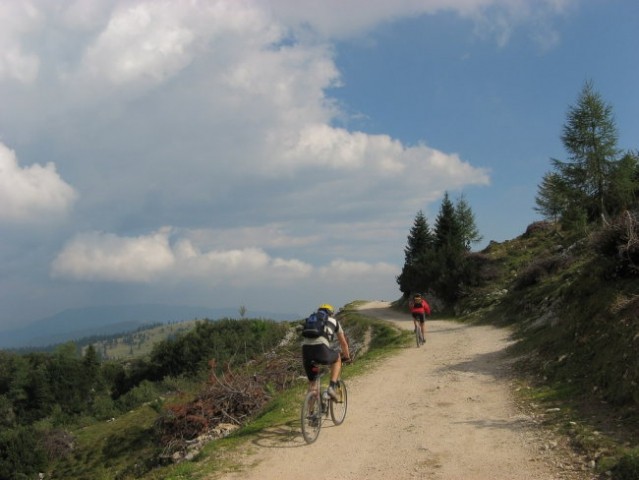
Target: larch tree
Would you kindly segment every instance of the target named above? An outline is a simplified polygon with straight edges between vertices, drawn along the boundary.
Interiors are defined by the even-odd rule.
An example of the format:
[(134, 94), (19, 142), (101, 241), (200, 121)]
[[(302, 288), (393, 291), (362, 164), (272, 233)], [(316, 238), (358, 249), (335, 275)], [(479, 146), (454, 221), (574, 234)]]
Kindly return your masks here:
[(459, 225), (462, 243), (467, 251), (471, 251), (471, 245), (480, 242), (482, 238), (476, 225), (475, 216), (469, 204), (462, 193), (455, 205), (455, 213)]
[[(610, 181), (611, 177), (617, 166), (619, 151), (617, 147), (617, 130), (610, 105), (604, 102), (600, 94), (594, 90), (592, 82), (586, 82), (578, 98), (577, 103), (569, 108), (561, 139), (568, 154), (567, 162), (552, 158), (554, 169), (563, 181), (562, 187), (566, 202), (565, 213), (579, 214), (578, 210), (585, 214), (587, 222), (594, 222), (609, 215), (610, 206), (607, 201), (612, 197), (610, 193), (614, 186)], [(540, 191), (538, 197), (543, 201), (538, 206), (552, 199), (557, 192)]]

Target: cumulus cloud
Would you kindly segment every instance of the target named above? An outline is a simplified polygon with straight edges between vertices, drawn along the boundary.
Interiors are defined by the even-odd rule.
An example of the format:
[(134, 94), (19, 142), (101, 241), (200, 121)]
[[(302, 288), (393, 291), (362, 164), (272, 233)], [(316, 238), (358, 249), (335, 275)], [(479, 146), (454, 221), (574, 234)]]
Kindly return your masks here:
[(101, 232), (91, 232), (78, 235), (66, 244), (51, 265), (51, 276), (76, 280), (153, 283), (157, 282), (203, 280), (211, 284), (226, 282), (233, 285), (257, 285), (268, 280), (290, 279), (308, 276), (312, 268), (304, 262), (294, 259), (287, 259), (269, 256), (263, 249), (254, 247), (203, 251), (187, 238), (179, 238), (171, 242), (171, 228), (163, 228), (151, 234), (134, 237), (123, 237)]
[(398, 266), (383, 262), (371, 263), (351, 261), (343, 259), (332, 260), (328, 266), (322, 267), (319, 270), (322, 275), (328, 278), (340, 279), (339, 282), (348, 282), (365, 279), (371, 277), (378, 277), (393, 278), (393, 275), (399, 274)]
[(0, 221), (11, 222), (30, 222), (49, 221), (52, 215), (57, 216), (67, 213), (77, 196), (73, 188), (61, 179), (57, 172), (54, 164), (50, 162), (43, 166), (38, 164), (23, 168), (19, 166), (15, 152), (0, 143)]
[[(414, 147), (408, 147), (386, 135), (373, 135), (360, 132), (350, 132), (341, 128), (335, 128), (325, 124), (312, 124), (299, 129), (297, 140), (274, 161), (282, 169), (301, 168), (308, 166), (321, 166), (333, 169), (349, 171), (365, 170), (367, 174), (376, 175), (385, 178), (402, 175), (416, 167), (429, 172), (429, 176), (435, 178), (434, 185), (447, 178), (452, 181), (457, 176), (461, 183), (488, 184), (487, 170), (481, 168), (477, 168), (461, 160), (457, 154), (447, 154), (422, 144)], [(419, 179), (422, 184), (425, 179)]]
[(84, 59), (85, 67), (96, 77), (101, 78), (105, 77), (115, 84), (128, 83), (142, 79), (152, 83), (158, 83), (185, 67), (192, 60), (191, 44), (194, 40), (194, 33), (180, 23), (182, 10), (174, 3), (174, 7), (164, 2), (160, 2), (154, 7), (148, 4), (132, 4), (128, 7), (122, 6), (114, 12), (108, 24), (95, 43), (88, 48)]
[(29, 50), (24, 41), (24, 38), (41, 27), (42, 16), (35, 6), (28, 2), (1, 2), (0, 7), (0, 19), (3, 19), (0, 31), (0, 82), (4, 79), (10, 79), (26, 84), (32, 83), (38, 75), (40, 62), (37, 54)]
[(182, 280), (199, 279), (213, 285), (222, 283), (235, 286), (259, 286), (265, 282), (276, 283), (307, 277), (312, 269), (310, 265), (300, 260), (272, 257), (261, 248), (255, 247), (228, 249), (218, 249), (207, 251), (202, 251), (186, 240), (182, 240), (176, 245), (179, 252), (179, 263), (173, 273)]
[(134, 282), (146, 282), (151, 280), (157, 275), (165, 272), (172, 267), (175, 262), (175, 258), (168, 241), (168, 230), (164, 229), (150, 235), (137, 237), (120, 237), (113, 234), (98, 232), (91, 232), (78, 235), (70, 241), (66, 245), (53, 262), (51, 270), (54, 277), (72, 278), (78, 280), (96, 280)]
[(548, 29), (548, 19), (553, 15), (564, 12), (569, 6), (575, 4), (577, 0), (538, 0), (534, 2), (521, 0), (398, 0), (391, 2), (384, 0), (357, 0), (346, 2), (338, 0), (326, 0), (322, 2), (287, 0), (271, 0), (272, 7), (277, 17), (294, 29), (311, 30), (322, 37), (342, 39), (362, 35), (381, 24), (401, 18), (436, 14), (442, 12), (454, 12), (461, 16), (473, 19), (477, 26), (477, 33), (495, 38), (498, 43), (503, 44), (507, 42), (513, 30), (523, 24), (530, 24), (533, 30), (538, 27)]
[(163, 228), (149, 235), (134, 237), (123, 237), (101, 232), (91, 232), (78, 235), (65, 245), (51, 265), (52, 277), (74, 280), (158, 284), (186, 282), (200, 282), (211, 286), (223, 284), (238, 287), (257, 287), (266, 283), (271, 286), (293, 282), (321, 282), (329, 285), (336, 282), (346, 286), (351, 282), (365, 282), (377, 278), (392, 277), (398, 273), (397, 266), (382, 262), (369, 263), (361, 261), (335, 260), (324, 266), (315, 266), (298, 259), (272, 256), (260, 247), (203, 250), (186, 237), (171, 240), (172, 228)]

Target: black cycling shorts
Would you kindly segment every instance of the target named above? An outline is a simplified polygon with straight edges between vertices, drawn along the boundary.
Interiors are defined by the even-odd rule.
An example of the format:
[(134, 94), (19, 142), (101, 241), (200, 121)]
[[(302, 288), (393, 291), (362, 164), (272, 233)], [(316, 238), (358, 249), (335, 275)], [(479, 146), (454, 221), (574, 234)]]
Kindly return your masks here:
[(304, 369), (308, 379), (311, 381), (316, 380), (317, 374), (312, 371), (312, 364), (313, 362), (325, 365), (331, 365), (337, 361), (339, 357), (339, 352), (330, 348), (323, 344), (319, 344), (315, 345), (302, 345), (302, 356)]
[(425, 321), (425, 314), (423, 313), (414, 312), (413, 314), (412, 312), (412, 316), (415, 320), (419, 320), (420, 323), (424, 323)]

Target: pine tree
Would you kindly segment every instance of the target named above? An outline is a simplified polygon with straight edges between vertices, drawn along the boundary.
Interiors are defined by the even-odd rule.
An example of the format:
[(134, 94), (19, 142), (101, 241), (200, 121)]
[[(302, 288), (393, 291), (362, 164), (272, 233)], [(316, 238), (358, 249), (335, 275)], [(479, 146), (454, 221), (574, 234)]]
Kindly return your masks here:
[(480, 234), (475, 221), (475, 217), (470, 206), (466, 200), (463, 194), (462, 194), (457, 201), (455, 205), (455, 213), (461, 232), (462, 242), (466, 250), (470, 251), (472, 244), (480, 242), (483, 238)]
[(435, 224), (435, 245), (437, 249), (448, 247), (455, 249), (463, 249), (464, 245), (463, 230), (462, 226), (457, 215), (453, 204), (449, 197), (448, 192), (445, 192)]
[(446, 191), (435, 224), (435, 248), (437, 252), (433, 266), (435, 278), (433, 287), (439, 296), (451, 305), (459, 296), (459, 289), (462, 279), (465, 262), (465, 255), (467, 251), (464, 244), (462, 229), (453, 204)]
[(434, 241), (434, 237), (427, 220), (421, 209), (417, 214), (407, 239), (407, 245), (404, 250), (405, 258), (405, 262), (401, 273), (396, 279), (404, 296), (408, 296), (412, 292), (423, 290), (423, 286), (428, 284), (429, 259), (432, 258)]
[(468, 260), (470, 245), (475, 242), (480, 241), (481, 237), (475, 223), (474, 215), (470, 206), (462, 195), (455, 206), (446, 191), (436, 221), (434, 232), (430, 230), (426, 219), (421, 211), (417, 215), (409, 235), (405, 252), (405, 262), (401, 273), (396, 279), (405, 298), (413, 292), (430, 292), (451, 305), (459, 297), (464, 285), (476, 276), (472, 270), (476, 268)]
[(434, 238), (426, 218), (421, 210), (417, 214), (407, 240), (407, 245), (404, 250), (405, 254), (405, 263), (410, 264), (414, 263), (417, 259), (432, 248)]

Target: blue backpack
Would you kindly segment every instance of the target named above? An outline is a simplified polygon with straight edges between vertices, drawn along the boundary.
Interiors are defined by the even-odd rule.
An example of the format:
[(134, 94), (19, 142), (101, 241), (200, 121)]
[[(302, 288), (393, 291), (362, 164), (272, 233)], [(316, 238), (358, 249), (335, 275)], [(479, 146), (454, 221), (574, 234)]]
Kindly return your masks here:
[(329, 314), (323, 310), (318, 311), (313, 313), (305, 320), (304, 326), (302, 332), (302, 336), (306, 338), (317, 338), (325, 334), (325, 329)]

